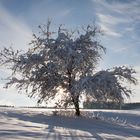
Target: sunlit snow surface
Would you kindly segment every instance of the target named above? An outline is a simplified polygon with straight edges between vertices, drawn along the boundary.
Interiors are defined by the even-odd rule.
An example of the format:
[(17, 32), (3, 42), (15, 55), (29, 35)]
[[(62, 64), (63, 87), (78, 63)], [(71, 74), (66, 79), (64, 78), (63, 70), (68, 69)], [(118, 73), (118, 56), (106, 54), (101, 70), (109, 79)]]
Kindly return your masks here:
[(101, 110), (87, 110), (83, 111), (83, 114), (87, 115), (88, 118), (80, 117), (81, 118), (71, 117), (66, 117), (62, 116), (52, 115), (52, 110), (40, 109), (36, 109), (14, 108), (0, 108), (0, 140), (140, 140), (140, 110), (138, 111), (130, 110), (126, 111), (122, 110), (123, 111), (118, 111), (112, 110), (114, 111), (105, 110), (107, 111)]

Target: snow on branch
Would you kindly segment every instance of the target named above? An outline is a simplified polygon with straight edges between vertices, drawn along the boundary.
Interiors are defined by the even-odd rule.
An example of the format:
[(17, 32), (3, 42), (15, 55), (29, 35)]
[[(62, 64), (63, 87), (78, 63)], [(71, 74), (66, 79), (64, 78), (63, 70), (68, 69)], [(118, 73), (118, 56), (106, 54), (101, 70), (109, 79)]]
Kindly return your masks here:
[(123, 66), (121, 67), (115, 67), (112, 69), (105, 70), (97, 72), (95, 75), (86, 77), (86, 78), (81, 79), (80, 83), (83, 88), (83, 90), (87, 93), (85, 94), (90, 94), (94, 99), (94, 100), (107, 102), (105, 101), (123, 102), (124, 100), (124, 96), (129, 97), (132, 93), (132, 91), (126, 87), (122, 85), (122, 82), (125, 80), (129, 82), (134, 84), (135, 85), (137, 84), (137, 80), (136, 79), (133, 75), (135, 72), (135, 70), (134, 69)]

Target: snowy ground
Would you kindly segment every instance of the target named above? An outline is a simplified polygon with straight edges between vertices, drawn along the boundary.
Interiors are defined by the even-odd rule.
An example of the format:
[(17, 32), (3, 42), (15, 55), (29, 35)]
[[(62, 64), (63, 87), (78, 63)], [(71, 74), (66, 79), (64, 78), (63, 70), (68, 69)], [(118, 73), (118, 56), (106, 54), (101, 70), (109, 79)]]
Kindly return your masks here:
[[(85, 114), (87, 114), (89, 118), (85, 118), (81, 117), (79, 118), (59, 116), (55, 116), (50, 113), (53, 111), (48, 111), (44, 109), (30, 109), (16, 108), (18, 109), (12, 108), (0, 108), (0, 140), (140, 140), (140, 111), (115, 111), (91, 110), (85, 111), (84, 115)], [(91, 117), (95, 117), (93, 118), (91, 120)], [(97, 119), (94, 118), (96, 117)]]

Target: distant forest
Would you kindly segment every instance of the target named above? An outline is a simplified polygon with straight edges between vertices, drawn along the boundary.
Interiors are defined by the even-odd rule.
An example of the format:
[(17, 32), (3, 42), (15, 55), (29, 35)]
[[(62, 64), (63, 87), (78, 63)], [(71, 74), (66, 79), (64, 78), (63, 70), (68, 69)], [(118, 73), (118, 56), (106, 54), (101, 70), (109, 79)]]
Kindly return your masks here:
[(120, 109), (124, 110), (133, 109), (140, 109), (140, 102), (136, 103), (130, 103), (118, 104), (110, 102), (106, 103), (100, 103), (90, 102), (92, 103), (87, 102), (89, 103), (84, 103), (83, 106), (83, 108), (88, 109)]

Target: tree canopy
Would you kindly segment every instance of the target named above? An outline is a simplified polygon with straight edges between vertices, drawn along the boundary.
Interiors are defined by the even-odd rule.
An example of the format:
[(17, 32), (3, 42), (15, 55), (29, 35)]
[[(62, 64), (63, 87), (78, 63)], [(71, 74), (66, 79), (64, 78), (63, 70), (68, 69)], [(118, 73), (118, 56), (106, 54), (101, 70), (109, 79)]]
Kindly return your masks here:
[[(51, 99), (52, 100), (56, 97), (58, 93), (61, 94), (60, 104), (66, 107), (70, 104), (74, 105), (76, 111), (76, 115), (79, 116), (80, 115), (79, 106), (79, 99), (81, 95), (89, 96), (98, 101), (106, 101), (123, 102), (125, 94), (128, 98), (132, 92), (126, 88), (122, 86), (121, 81), (127, 80), (131, 83), (136, 84), (136, 80), (133, 75), (135, 72), (135, 70), (124, 66), (116, 67), (107, 70), (96, 72), (96, 68), (102, 56), (106, 49), (101, 45), (98, 38), (101, 32), (96, 26), (91, 26), (89, 25), (81, 30), (72, 31), (64, 28), (61, 24), (56, 32), (50, 31), (50, 21), (48, 21), (47, 25), (39, 26), (40, 31), (40, 35), (33, 34), (33, 39), (30, 44), (30, 48), (25, 52), (18, 50), (14, 50), (12, 47), (8, 48), (4, 48), (0, 53), (0, 63), (6, 66), (11, 69), (12, 73), (6, 86), (16, 85), (16, 88), (20, 91), (26, 91), (29, 97), (37, 97), (39, 103), (46, 102)], [(59, 93), (59, 89), (63, 89), (63, 93)]]

